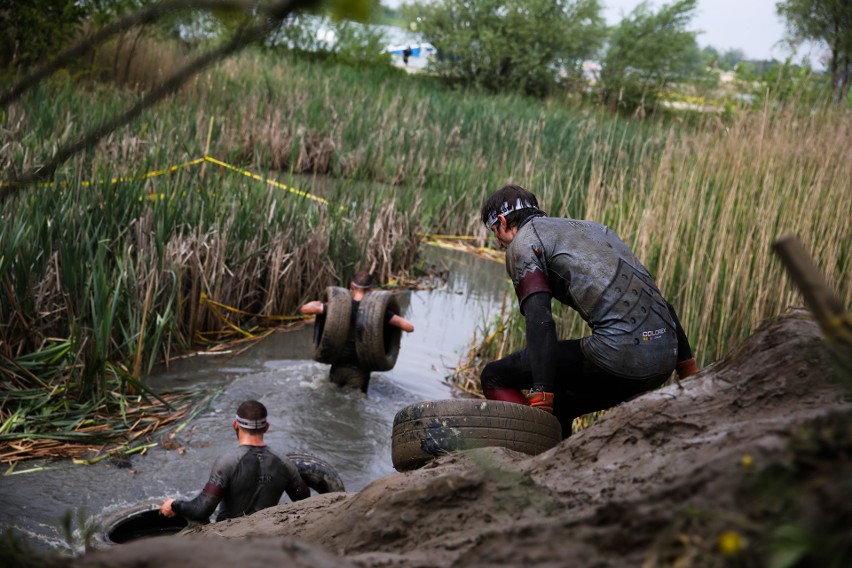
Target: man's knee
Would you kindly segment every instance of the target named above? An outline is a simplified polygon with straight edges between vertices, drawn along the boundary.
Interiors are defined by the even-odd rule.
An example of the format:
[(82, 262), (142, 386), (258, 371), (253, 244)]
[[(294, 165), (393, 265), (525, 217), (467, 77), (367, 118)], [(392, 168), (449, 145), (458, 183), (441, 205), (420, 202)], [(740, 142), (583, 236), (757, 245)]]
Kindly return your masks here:
[(483, 391), (491, 390), (503, 386), (500, 381), (500, 376), (498, 371), (499, 367), (496, 360), (485, 365), (480, 375), (480, 381)]
[(480, 381), (483, 393), (487, 399), (500, 401), (511, 402), (524, 405), (530, 405), (527, 397), (518, 389), (516, 385), (510, 385), (504, 380), (505, 378), (501, 372), (499, 362), (495, 361), (486, 365), (480, 375)]
[(366, 393), (370, 377), (370, 373), (357, 367), (345, 366), (331, 368), (329, 375), (330, 382), (340, 387), (346, 387), (355, 389), (359, 389)]

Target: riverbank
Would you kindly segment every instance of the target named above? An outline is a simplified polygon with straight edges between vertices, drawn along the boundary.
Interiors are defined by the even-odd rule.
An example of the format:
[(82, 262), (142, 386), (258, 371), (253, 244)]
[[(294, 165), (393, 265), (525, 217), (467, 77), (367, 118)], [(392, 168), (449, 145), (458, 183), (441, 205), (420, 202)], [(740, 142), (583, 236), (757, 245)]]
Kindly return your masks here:
[(449, 455), (419, 470), (379, 478), (356, 493), (332, 493), (269, 509), (247, 518), (208, 525), (177, 536), (113, 547), (69, 562), (75, 566), (155, 566), (159, 568), (271, 562), (293, 566), (550, 566), (570, 564), (581, 566), (767, 566), (784, 554), (812, 565), (841, 565), (852, 558), (842, 518), (848, 519), (850, 463), (841, 458), (852, 450), (849, 396), (831, 379), (832, 367), (824, 351), (817, 326), (805, 311), (793, 311), (762, 326), (750, 339), (695, 376), (616, 407), (596, 423), (535, 458), (495, 448)]

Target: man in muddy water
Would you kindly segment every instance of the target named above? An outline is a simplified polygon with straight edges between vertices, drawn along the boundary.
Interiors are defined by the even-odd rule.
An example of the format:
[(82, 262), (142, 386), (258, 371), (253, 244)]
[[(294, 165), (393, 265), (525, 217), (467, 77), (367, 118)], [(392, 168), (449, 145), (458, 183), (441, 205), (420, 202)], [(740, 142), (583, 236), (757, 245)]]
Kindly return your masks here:
[(189, 501), (166, 499), (161, 506), (160, 514), (170, 518), (179, 515), (195, 521), (207, 522), (217, 506), (221, 504), (216, 520), (220, 521), (250, 514), (277, 504), (285, 491), (292, 501), (299, 501), (310, 496), (310, 489), (301, 477), (296, 465), (286, 457), (279, 457), (266, 446), (263, 435), (268, 431), (267, 410), (261, 402), (252, 400), (241, 403), (232, 422), (240, 445), (216, 460), (207, 483), (197, 497)]
[[(366, 394), (370, 378), (370, 370), (362, 368), (358, 359), (356, 348), (356, 320), (361, 301), (372, 288), (373, 277), (367, 271), (359, 271), (354, 274), (349, 286), (352, 299), (351, 321), (349, 328), (349, 334), (339, 359), (331, 367), (329, 374), (330, 381), (339, 386), (345, 386), (353, 388), (359, 388)], [(385, 322), (409, 333), (414, 331), (413, 323), (388, 310), (385, 315)], [(301, 313), (309, 315), (319, 315), (325, 312), (326, 306), (320, 301), (316, 300), (307, 303), (300, 308)]]
[[(505, 263), (515, 289), (521, 313), (525, 318), (526, 348), (486, 365), (480, 376), (483, 392), (488, 399), (515, 402), (553, 413), (561, 423), (564, 437), (570, 436), (573, 419), (584, 414), (609, 408), (663, 384), (675, 369), (681, 378), (698, 372), (690, 345), (674, 309), (662, 296), (651, 275), (622, 240), (606, 226), (590, 221), (548, 217), (541, 209), (534, 194), (517, 185), (506, 185), (488, 198), (481, 207), (481, 220), (495, 235), (500, 246), (506, 250)], [(591, 335), (580, 339), (557, 340), (551, 309), (552, 298), (576, 310), (592, 329)]]

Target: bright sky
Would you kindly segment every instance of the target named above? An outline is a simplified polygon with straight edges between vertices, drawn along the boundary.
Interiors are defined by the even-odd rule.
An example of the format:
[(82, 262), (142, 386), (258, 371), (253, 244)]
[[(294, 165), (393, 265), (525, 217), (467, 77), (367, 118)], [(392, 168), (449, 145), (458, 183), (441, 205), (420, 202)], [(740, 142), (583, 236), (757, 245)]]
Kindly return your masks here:
[[(750, 59), (775, 59), (782, 61), (790, 54), (780, 43), (784, 34), (784, 22), (776, 13), (775, 6), (779, 0), (698, 0), (698, 7), (689, 29), (704, 32), (697, 36), (698, 45), (703, 46), (711, 45), (721, 52), (731, 49), (739, 49)], [(604, 7), (603, 15), (609, 25), (616, 24), (639, 4), (641, 0), (599, 0)], [(650, 0), (650, 4), (654, 10), (665, 4), (671, 4), (674, 0)], [(404, 0), (382, 0), (383, 4), (393, 7), (399, 6)], [(818, 53), (809, 53), (813, 66), (825, 67), (818, 62)], [(796, 59), (800, 60), (806, 53), (800, 53)]]
[[(703, 32), (696, 37), (700, 47), (710, 45), (722, 52), (731, 49), (741, 49), (749, 59), (774, 59), (782, 60), (789, 54), (782, 46), (776, 45), (784, 35), (784, 21), (776, 15), (775, 6), (778, 0), (699, 0), (696, 14), (689, 27), (690, 30)], [(601, 0), (604, 10), (604, 15), (609, 25), (615, 24), (632, 11), (640, 2), (639, 0)], [(655, 9), (672, 1), (651, 0), (650, 4)]]

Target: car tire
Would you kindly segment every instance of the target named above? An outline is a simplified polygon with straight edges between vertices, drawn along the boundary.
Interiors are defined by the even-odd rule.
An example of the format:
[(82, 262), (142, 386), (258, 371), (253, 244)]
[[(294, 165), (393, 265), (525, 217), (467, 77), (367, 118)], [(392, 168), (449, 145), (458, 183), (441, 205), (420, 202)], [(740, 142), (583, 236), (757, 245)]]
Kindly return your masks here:
[(419, 468), (435, 458), (460, 450), (494, 446), (503, 447), (531, 455), (539, 454), (559, 444), (562, 439), (561, 424), (551, 413), (516, 403), (481, 399), (458, 399), (421, 402), (404, 408), (394, 417), (392, 436), (392, 464), (397, 471), (408, 471)]
[(362, 300), (356, 318), (356, 350), (360, 367), (369, 371), (387, 371), (393, 368), (398, 357), (402, 330), (385, 322), (385, 316), (388, 310), (399, 316), (400, 308), (397, 299), (389, 292), (380, 290), (366, 294)]
[(190, 526), (191, 522), (179, 515), (169, 518), (159, 514), (161, 501), (149, 501), (125, 508), (110, 514), (97, 522), (102, 529), (93, 535), (89, 544), (95, 549), (104, 549), (116, 545), (142, 539), (175, 534)]
[(346, 289), (338, 287), (327, 287), (325, 293), (325, 312), (316, 316), (314, 326), (314, 331), (312, 347), (312, 359), (321, 363), (332, 364), (338, 361), (350, 332), (352, 303), (350, 294)]
[(327, 462), (313, 455), (305, 453), (288, 453), (287, 457), (295, 463), (303, 480), (314, 491), (321, 494), (333, 492), (341, 492), (345, 491), (343, 480), (333, 466)]

